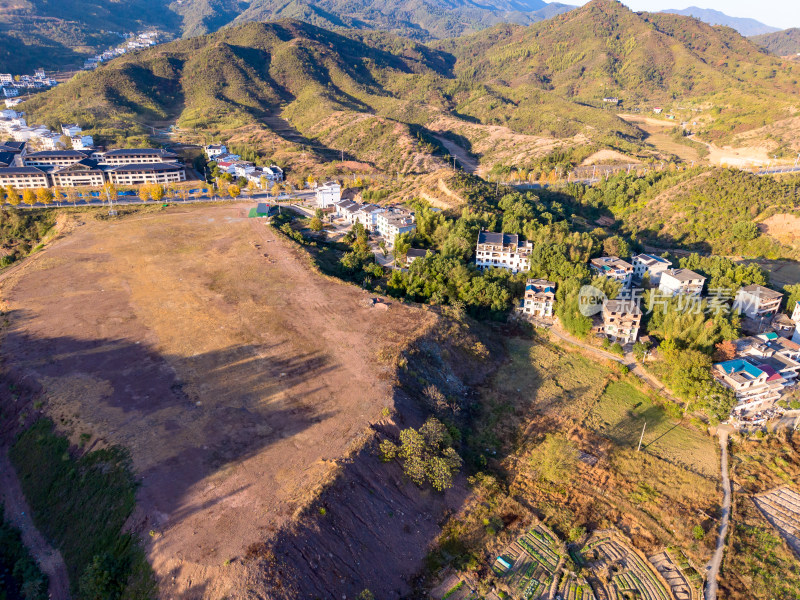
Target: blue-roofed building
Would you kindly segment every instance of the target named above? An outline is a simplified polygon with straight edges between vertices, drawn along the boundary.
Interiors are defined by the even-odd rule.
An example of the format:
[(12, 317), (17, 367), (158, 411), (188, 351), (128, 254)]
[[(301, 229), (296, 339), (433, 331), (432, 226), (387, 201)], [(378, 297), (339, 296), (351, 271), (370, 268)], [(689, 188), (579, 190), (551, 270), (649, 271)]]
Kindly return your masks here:
[(521, 312), (530, 316), (544, 318), (552, 318), (554, 305), (556, 287), (556, 283), (543, 279), (528, 279), (526, 283), (525, 293), (520, 308)]
[(777, 371), (774, 364), (767, 357), (747, 356), (726, 361), (713, 365), (712, 373), (716, 380), (733, 391), (738, 402), (733, 412), (734, 416), (770, 409), (781, 396), (786, 386), (792, 384)]

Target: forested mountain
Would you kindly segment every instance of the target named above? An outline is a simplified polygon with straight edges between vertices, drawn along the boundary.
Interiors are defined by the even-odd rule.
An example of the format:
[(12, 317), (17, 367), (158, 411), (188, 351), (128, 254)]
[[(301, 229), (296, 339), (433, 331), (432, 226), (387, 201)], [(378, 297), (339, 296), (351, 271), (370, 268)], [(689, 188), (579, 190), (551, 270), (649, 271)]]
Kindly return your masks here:
[(779, 29), (765, 24), (751, 18), (732, 17), (720, 11), (692, 6), (685, 9), (673, 9), (662, 11), (666, 13), (675, 14), (692, 17), (711, 25), (723, 25), (734, 29), (744, 36), (752, 36), (780, 31)]
[(272, 0), (80, 0), (0, 0), (0, 60), (5, 70), (16, 73), (27, 72), (40, 65), (49, 69), (78, 64), (88, 53), (122, 42), (117, 33), (135, 31), (147, 27), (156, 28), (176, 37), (189, 37), (212, 32), (231, 24), (292, 18), (323, 27), (374, 28), (390, 31), (420, 40), (460, 35), (505, 22), (530, 24), (574, 8), (560, 3), (547, 3), (542, 0), (490, 0), (480, 3), (464, 0), (293, 0), (287, 2)]
[(781, 31), (754, 36), (751, 38), (754, 43), (775, 55), (782, 56), (787, 56), (800, 54), (800, 28), (791, 28)]
[(164, 0), (0, 0), (0, 71), (16, 73), (30, 72), (37, 67), (52, 69), (82, 62), (82, 58), (92, 51), (123, 42), (119, 33), (128, 32), (145, 27), (155, 27), (167, 31), (174, 31), (180, 24), (179, 16), (166, 9)]
[(713, 28), (693, 19), (667, 14), (633, 13), (615, 0), (594, 0), (582, 8), (531, 26), (503, 25), (469, 36), (425, 45), (383, 32), (358, 30), (328, 31), (303, 22), (253, 23), (123, 56), (25, 104), (34, 122), (78, 122), (101, 138), (121, 143), (120, 134), (144, 134), (141, 123), (177, 123), (182, 129), (214, 134), (256, 124), (281, 136), (288, 123), (306, 138), (337, 149), (355, 148), (358, 158), (396, 151), (399, 134), (405, 146), (428, 147), (433, 132), (448, 134), (467, 150), (487, 136), (486, 126), (502, 125), (519, 134), (546, 136), (584, 145), (586, 139), (635, 144), (643, 134), (605, 108), (601, 98), (610, 94), (621, 98), (626, 110), (645, 110), (675, 101), (705, 107), (700, 134), (714, 140), (763, 125), (766, 120), (793, 116), (793, 81), (800, 66), (771, 57), (730, 29)]

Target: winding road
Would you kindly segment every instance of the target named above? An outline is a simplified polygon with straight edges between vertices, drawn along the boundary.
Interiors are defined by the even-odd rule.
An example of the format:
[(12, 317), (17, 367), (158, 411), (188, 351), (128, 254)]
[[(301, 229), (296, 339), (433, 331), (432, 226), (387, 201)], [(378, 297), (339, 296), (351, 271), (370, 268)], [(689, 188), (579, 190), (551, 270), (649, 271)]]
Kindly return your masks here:
[(15, 471), (10, 462), (5, 448), (0, 448), (0, 486), (6, 521), (21, 531), (22, 541), (40, 568), (49, 577), (49, 596), (51, 600), (70, 600), (69, 583), (67, 569), (60, 552), (52, 547), (34, 525), (31, 516), (31, 512), (23, 493)]
[(707, 566), (707, 578), (705, 590), (705, 600), (717, 600), (718, 578), (725, 547), (725, 541), (729, 524), (731, 505), (731, 487), (728, 469), (728, 431), (721, 427), (718, 432), (721, 451), (721, 479), (723, 495), (722, 511), (716, 548), (711, 560)]

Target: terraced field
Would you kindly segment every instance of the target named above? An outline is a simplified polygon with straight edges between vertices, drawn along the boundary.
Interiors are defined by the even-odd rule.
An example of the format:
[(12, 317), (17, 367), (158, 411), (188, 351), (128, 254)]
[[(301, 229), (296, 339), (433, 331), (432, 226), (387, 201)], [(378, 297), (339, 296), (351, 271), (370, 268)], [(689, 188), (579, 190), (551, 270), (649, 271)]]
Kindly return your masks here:
[[(582, 550), (582, 556), (595, 575), (590, 580), (597, 596), (602, 599), (606, 598), (611, 599), (634, 597), (643, 600), (673, 600), (674, 596), (670, 593), (668, 584), (658, 574), (647, 560), (632, 549), (617, 535), (612, 532), (601, 532), (594, 533)], [(607, 573), (607, 577), (598, 577), (600, 573)]]
[[(562, 556), (559, 548), (561, 544), (553, 533), (542, 525), (536, 525), (506, 548), (493, 565), (493, 570), (500, 578), (511, 597), (527, 600), (549, 597), (549, 591)], [(576, 596), (577, 600), (584, 600), (583, 596)]]
[(790, 548), (800, 557), (800, 493), (788, 486), (783, 486), (753, 497), (753, 501), (768, 521), (781, 535), (786, 541)]

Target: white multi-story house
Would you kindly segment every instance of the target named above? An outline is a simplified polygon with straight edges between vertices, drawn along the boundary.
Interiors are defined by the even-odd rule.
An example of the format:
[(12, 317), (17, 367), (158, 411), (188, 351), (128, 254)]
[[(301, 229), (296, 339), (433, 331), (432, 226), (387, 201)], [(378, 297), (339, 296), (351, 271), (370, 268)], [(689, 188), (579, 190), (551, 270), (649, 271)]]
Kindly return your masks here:
[(412, 232), (416, 230), (415, 218), (413, 212), (403, 209), (395, 207), (385, 209), (376, 215), (376, 230), (385, 240), (388, 246), (393, 246), (395, 239), (398, 235)]
[(248, 176), (256, 171), (256, 167), (253, 163), (245, 161), (238, 161), (232, 165), (233, 173), (231, 173), (237, 177), (247, 178)]
[(555, 297), (556, 283), (543, 279), (527, 279), (524, 296), (519, 310), (524, 314), (537, 317), (550, 318), (553, 316), (553, 312)]
[(793, 308), (791, 319), (795, 325), (795, 329), (791, 337), (792, 341), (796, 343), (800, 344), (800, 301), (798, 301)]
[(595, 258), (590, 261), (590, 268), (594, 271), (596, 275), (608, 278), (622, 283), (624, 287), (630, 287), (633, 277), (634, 270), (633, 265), (615, 256), (606, 256)]
[(206, 155), (209, 160), (215, 160), (219, 156), (227, 153), (227, 149), (225, 145), (221, 144), (212, 144), (204, 147)]
[(279, 166), (275, 165), (270, 165), (272, 166), (262, 168), (261, 170), (264, 177), (270, 182), (279, 182), (283, 181), (284, 177), (284, 172)]
[(14, 79), (12, 74), (8, 73), (0, 73), (0, 85), (10, 84), (14, 84)]
[(368, 231), (377, 231), (377, 218), (380, 213), (384, 212), (383, 208), (373, 204), (363, 204), (355, 214), (355, 222), (359, 222), (363, 224)]
[(705, 280), (705, 277), (688, 269), (679, 268), (677, 269), (668, 269), (662, 272), (658, 289), (662, 294), (672, 296), (680, 294), (695, 296), (700, 296), (702, 292)]
[(737, 293), (733, 305), (734, 309), (744, 314), (748, 317), (756, 320), (764, 318), (770, 318), (778, 312), (782, 300), (783, 294), (760, 285), (753, 284), (741, 288)]
[(713, 365), (712, 373), (716, 380), (733, 391), (737, 400), (737, 405), (732, 413), (736, 415), (745, 412), (770, 409), (783, 393), (785, 380), (777, 372), (765, 365), (759, 364), (757, 360), (745, 358), (738, 358)]
[(670, 261), (664, 258), (654, 255), (643, 253), (632, 257), (631, 261), (634, 269), (633, 274), (634, 279), (641, 283), (646, 273), (649, 277), (650, 283), (655, 286), (659, 284), (662, 273), (671, 267)]
[(318, 207), (324, 209), (341, 201), (341, 185), (337, 182), (328, 182), (318, 186), (315, 190), (316, 201)]
[(631, 343), (637, 341), (642, 316), (642, 312), (637, 299), (620, 299), (610, 300), (606, 299), (603, 303), (602, 310), (602, 331), (611, 339), (622, 344)]
[(76, 124), (62, 124), (61, 128), (63, 135), (67, 136), (67, 137), (71, 138), (76, 136), (82, 132), (82, 128)]
[(516, 234), (495, 233), (481, 230), (478, 237), (476, 252), (476, 266), (481, 269), (492, 267), (507, 269), (515, 273), (520, 272), (530, 271), (530, 257), (533, 247), (532, 242), (523, 240)]
[(76, 135), (71, 138), (72, 149), (78, 150), (93, 149), (94, 147), (93, 137), (89, 135)]

